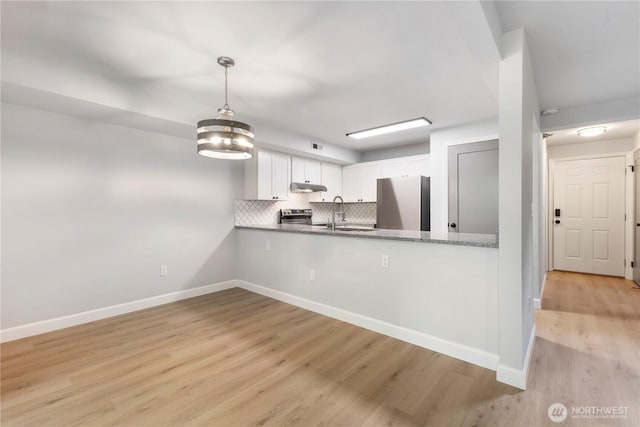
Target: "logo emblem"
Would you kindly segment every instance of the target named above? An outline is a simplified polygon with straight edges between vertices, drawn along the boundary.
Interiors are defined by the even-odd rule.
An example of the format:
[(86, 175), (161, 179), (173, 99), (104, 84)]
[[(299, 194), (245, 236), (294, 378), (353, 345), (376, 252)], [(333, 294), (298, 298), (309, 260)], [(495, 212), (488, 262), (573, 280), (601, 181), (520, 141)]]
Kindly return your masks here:
[(550, 405), (547, 412), (550, 420), (556, 423), (563, 422), (567, 418), (568, 412), (566, 407), (561, 403), (556, 402)]

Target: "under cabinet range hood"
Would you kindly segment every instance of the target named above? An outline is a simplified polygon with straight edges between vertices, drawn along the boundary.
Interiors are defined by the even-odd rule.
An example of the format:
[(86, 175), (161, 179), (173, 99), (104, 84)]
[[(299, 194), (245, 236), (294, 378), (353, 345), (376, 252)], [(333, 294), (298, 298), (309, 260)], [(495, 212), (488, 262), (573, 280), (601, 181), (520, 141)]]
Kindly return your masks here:
[(299, 193), (320, 192), (327, 192), (327, 186), (322, 185), (307, 183), (292, 182), (290, 185), (290, 191), (293, 192)]

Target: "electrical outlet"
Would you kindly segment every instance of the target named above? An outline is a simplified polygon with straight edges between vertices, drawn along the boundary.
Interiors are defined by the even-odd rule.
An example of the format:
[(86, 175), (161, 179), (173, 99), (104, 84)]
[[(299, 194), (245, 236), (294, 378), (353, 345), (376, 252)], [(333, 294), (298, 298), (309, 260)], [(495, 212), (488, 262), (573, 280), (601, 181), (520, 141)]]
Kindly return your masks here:
[(270, 251), (271, 249), (270, 241), (266, 241), (265, 247), (266, 251)]
[(316, 274), (315, 270), (309, 270), (309, 280), (311, 281), (315, 281), (316, 279)]
[(387, 269), (389, 268), (389, 255), (387, 255), (383, 254), (382, 256), (381, 254), (381, 267)]
[(162, 276), (163, 277), (168, 275), (168, 269), (167, 265), (161, 265), (160, 270), (160, 276)]

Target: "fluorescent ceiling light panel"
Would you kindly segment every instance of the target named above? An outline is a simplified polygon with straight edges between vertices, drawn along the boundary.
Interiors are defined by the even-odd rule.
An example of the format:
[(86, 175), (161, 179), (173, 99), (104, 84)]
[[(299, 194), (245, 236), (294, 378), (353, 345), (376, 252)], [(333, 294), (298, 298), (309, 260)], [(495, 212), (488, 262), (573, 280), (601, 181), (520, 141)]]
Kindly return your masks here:
[(370, 129), (346, 134), (348, 136), (355, 139), (361, 139), (369, 137), (391, 133), (414, 128), (431, 125), (430, 121), (423, 117), (416, 119), (382, 126)]

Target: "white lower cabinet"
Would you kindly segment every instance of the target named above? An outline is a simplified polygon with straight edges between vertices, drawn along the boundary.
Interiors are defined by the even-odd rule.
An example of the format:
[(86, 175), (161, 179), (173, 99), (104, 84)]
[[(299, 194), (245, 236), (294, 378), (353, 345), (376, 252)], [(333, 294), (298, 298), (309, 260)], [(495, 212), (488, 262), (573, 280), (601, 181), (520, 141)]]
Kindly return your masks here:
[(244, 161), (244, 174), (245, 198), (257, 200), (286, 200), (289, 194), (290, 174), (290, 157), (284, 154), (259, 150), (255, 154), (251, 159)]

